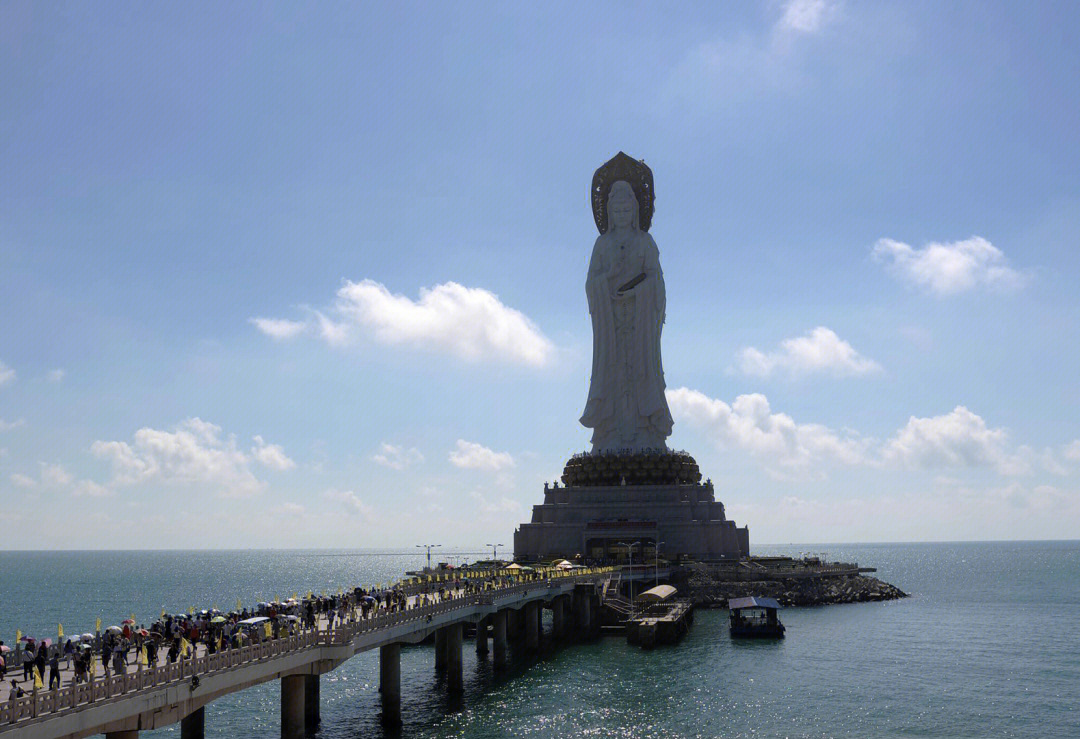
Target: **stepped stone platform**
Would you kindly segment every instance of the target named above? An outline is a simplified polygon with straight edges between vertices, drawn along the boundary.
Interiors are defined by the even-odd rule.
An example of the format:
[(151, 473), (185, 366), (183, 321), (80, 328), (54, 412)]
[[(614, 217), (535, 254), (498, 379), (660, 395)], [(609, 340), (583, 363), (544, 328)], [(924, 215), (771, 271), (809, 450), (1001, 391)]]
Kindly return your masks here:
[(545, 484), (544, 502), (533, 507), (532, 520), (519, 526), (514, 537), (515, 558), (528, 560), (579, 555), (591, 560), (614, 560), (626, 557), (625, 543), (641, 542), (634, 555), (647, 561), (655, 555), (655, 545), (660, 542), (662, 556), (669, 559), (685, 556), (700, 560), (736, 559), (749, 555), (748, 530), (727, 519), (723, 503), (716, 500), (711, 480), (702, 481), (696, 461), (688, 453), (664, 451), (574, 455), (567, 463), (563, 475), (564, 486)]

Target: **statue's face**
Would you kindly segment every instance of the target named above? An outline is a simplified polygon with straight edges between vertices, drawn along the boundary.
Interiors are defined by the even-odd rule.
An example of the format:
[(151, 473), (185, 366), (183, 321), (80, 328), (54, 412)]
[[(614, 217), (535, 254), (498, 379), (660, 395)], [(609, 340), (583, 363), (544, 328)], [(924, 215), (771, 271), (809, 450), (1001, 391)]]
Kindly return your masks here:
[(626, 228), (630, 227), (633, 216), (633, 205), (630, 197), (623, 195), (612, 200), (609, 206), (609, 218), (612, 225), (618, 228)]

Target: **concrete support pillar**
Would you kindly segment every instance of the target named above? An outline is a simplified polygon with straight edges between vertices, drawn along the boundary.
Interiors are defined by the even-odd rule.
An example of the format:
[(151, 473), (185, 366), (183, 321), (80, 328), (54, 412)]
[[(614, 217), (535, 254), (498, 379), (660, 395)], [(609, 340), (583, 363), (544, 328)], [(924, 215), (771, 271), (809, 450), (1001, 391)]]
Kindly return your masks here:
[(475, 648), (478, 656), (486, 656), (488, 652), (488, 625), (491, 617), (485, 616), (479, 622), (476, 627), (476, 641)]
[(565, 612), (564, 607), (565, 603), (565, 599), (560, 596), (553, 601), (552, 612), (553, 610), (553, 634), (556, 638), (561, 639), (566, 635)]
[(536, 651), (539, 647), (539, 622), (538, 613), (540, 604), (535, 601), (526, 604), (524, 608), (525, 612), (525, 637), (527, 650)]
[(497, 612), (493, 617), (493, 647), (494, 667), (499, 668), (504, 667), (507, 662), (507, 611), (503, 610)]
[(446, 653), (447, 689), (452, 694), (459, 694), (463, 692), (463, 671), (462, 654), (463, 632), (464, 626), (461, 622), (446, 627)]
[(105, 739), (137, 739), (139, 732), (136, 730), (124, 730), (126, 731), (105, 732)]
[(522, 615), (519, 609), (506, 610), (507, 630), (508, 637), (516, 642), (521, 636), (520, 624), (522, 619)]
[(181, 720), (181, 739), (204, 739), (205, 729), (205, 707), (200, 707)]
[(320, 692), (320, 677), (317, 675), (304, 675), (305, 699), (304, 722), (306, 730), (312, 730), (316, 728), (321, 721)]
[(587, 595), (584, 587), (579, 586), (574, 589), (572, 599), (575, 630), (579, 638), (583, 637), (586, 633), (588, 624), (587, 611)]
[(446, 627), (438, 629), (435, 633), (435, 670), (440, 673), (446, 669), (446, 648), (447, 634)]
[(281, 733), (282, 739), (302, 739), (304, 735), (304, 710), (305, 688), (303, 675), (287, 675), (281, 679), (281, 698), (280, 702), (281, 716)]
[(396, 643), (380, 647), (380, 685), (382, 708), (382, 723), (386, 726), (396, 727), (401, 725), (400, 655), (400, 645)]

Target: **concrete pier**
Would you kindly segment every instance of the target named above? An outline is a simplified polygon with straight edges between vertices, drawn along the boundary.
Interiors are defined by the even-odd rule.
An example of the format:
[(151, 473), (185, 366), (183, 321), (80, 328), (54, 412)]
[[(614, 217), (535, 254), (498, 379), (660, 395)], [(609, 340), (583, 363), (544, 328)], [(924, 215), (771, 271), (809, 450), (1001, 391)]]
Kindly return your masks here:
[(475, 648), (478, 656), (483, 657), (488, 654), (488, 627), (491, 617), (486, 616), (478, 622), (476, 627)]
[(524, 610), (525, 615), (524, 619), (525, 623), (524, 631), (526, 646), (529, 651), (537, 651), (539, 647), (540, 620), (539, 617), (539, 604), (535, 602), (530, 602), (525, 605)]
[(282, 739), (302, 739), (305, 733), (304, 726), (304, 718), (305, 688), (304, 675), (287, 675), (281, 679), (281, 699), (280, 703), (281, 715), (281, 733)]
[(440, 628), (435, 633), (435, 662), (434, 667), (437, 672), (443, 672), (446, 668), (446, 644), (447, 634), (445, 628)]
[(507, 660), (507, 610), (500, 610), (492, 617), (493, 627), (493, 648), (494, 666), (497, 668), (505, 667)]
[(567, 632), (566, 623), (565, 600), (561, 597), (555, 599), (552, 606), (553, 616), (553, 635), (557, 638), (561, 638), (565, 637)]
[(462, 647), (464, 626), (461, 622), (445, 627), (446, 632), (446, 664), (447, 686), (448, 692), (452, 694), (459, 694), (463, 692), (463, 676)]
[(380, 647), (380, 685), (382, 708), (382, 723), (386, 726), (395, 727), (401, 725), (400, 649), (400, 644), (394, 643)]
[(201, 707), (188, 715), (181, 720), (181, 739), (204, 739), (205, 729), (205, 707)]
[[(304, 718), (305, 728), (310, 731), (316, 728), (321, 723), (320, 694), (320, 679), (318, 675), (304, 675), (305, 694), (304, 711)], [(186, 736), (181, 739), (188, 739)], [(198, 738), (201, 739), (201, 733)]]

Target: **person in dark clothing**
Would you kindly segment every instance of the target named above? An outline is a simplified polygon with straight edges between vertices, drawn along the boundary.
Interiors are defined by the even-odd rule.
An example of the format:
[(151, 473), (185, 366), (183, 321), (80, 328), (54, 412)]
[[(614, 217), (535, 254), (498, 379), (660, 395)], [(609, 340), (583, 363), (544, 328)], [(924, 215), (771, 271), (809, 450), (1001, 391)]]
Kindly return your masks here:
[(49, 661), (49, 690), (59, 689), (61, 683), (59, 661), (59, 654), (55, 652)]
[(24, 696), (25, 692), (22, 688), (18, 686), (16, 680), (12, 678), (11, 683), (11, 692), (8, 698), (19, 698)]
[(46, 674), (47, 654), (47, 647), (42, 643), (37, 650), (37, 655), (35, 659), (35, 664), (39, 675), (42, 680), (44, 680)]

